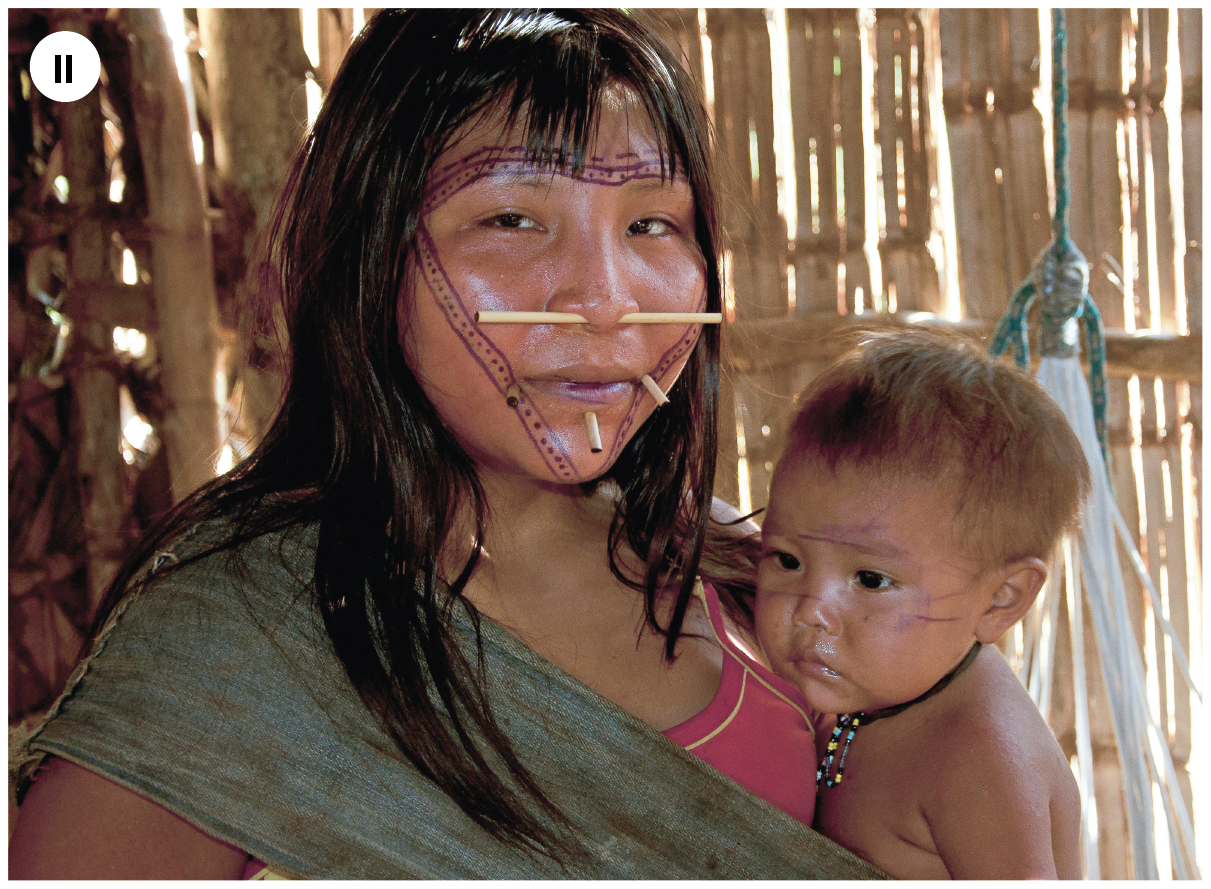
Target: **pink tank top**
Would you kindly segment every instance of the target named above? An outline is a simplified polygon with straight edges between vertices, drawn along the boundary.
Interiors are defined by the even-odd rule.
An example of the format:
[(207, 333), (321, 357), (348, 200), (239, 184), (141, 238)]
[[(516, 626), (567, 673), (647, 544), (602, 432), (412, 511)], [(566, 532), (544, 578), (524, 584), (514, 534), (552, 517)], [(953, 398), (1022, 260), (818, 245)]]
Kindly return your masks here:
[[(663, 732), (665, 736), (763, 799), (810, 827), (813, 821), (816, 786), (816, 770), (814, 736), (810, 707), (800, 692), (747, 654), (726, 632), (718, 595), (711, 584), (699, 584), (694, 592), (703, 603), (715, 635), (724, 652), (722, 676), (718, 691), (707, 707), (689, 719)], [(257, 859), (250, 860), (241, 879), (282, 879)]]
[(813, 819), (816, 789), (816, 757), (811, 710), (803, 694), (746, 653), (726, 631), (717, 593), (709, 583), (698, 586), (714, 632), (725, 654), (719, 691), (707, 707), (686, 721), (665, 731), (664, 735), (766, 801), (810, 827)]

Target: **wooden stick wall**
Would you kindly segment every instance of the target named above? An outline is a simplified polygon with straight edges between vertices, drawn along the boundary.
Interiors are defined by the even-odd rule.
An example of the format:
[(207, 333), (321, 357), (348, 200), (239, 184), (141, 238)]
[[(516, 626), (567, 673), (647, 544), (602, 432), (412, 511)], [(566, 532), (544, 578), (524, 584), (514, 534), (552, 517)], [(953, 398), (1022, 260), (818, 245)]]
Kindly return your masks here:
[[(660, 13), (690, 67), (702, 72), (728, 174), (729, 291), (735, 304), (717, 493), (746, 510), (763, 506), (780, 431), (792, 397), (837, 350), (823, 338), (838, 327), (900, 325), (912, 310), (951, 315), (950, 325), (984, 341), (1051, 235), (1050, 89), (1050, 23), (1038, 9), (924, 10), (681, 10)], [(1141, 532), (1139, 546), (1184, 648), (1201, 651), (1200, 629), (1189, 621), (1201, 613), (1198, 541), (1201, 446), (1201, 11), (1129, 10), (1080, 10), (1069, 13), (1071, 234), (1092, 266), (1091, 292), (1103, 314), (1110, 338), (1112, 478), (1124, 518)], [(1093, 702), (1101, 877), (1131, 875), (1117, 762), (1092, 641), (1087, 653)], [(1138, 638), (1146, 653), (1158, 720), (1169, 727), (1173, 757), (1191, 799), (1185, 765), (1191, 754), (1190, 699), (1144, 594), (1136, 598)], [(1075, 752), (1070, 654), (1062, 625), (1050, 722), (1070, 753)], [(778, 158), (778, 76), (788, 76), (794, 159)], [(930, 111), (940, 89), (948, 151), (942, 152)], [(1176, 60), (1181, 92), (1169, 88), (1167, 65)], [(939, 206), (940, 186), (953, 188), (953, 206)], [(793, 165), (795, 194), (778, 197)]]

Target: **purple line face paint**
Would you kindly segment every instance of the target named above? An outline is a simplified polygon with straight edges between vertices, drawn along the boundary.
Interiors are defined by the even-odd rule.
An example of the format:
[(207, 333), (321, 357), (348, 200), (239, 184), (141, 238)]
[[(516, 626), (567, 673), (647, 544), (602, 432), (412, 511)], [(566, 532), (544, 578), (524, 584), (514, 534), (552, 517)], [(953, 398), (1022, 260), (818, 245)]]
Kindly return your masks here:
[[(484, 467), (551, 482), (575, 483), (595, 478), (608, 468), (656, 405), (639, 380), (647, 373), (667, 392), (702, 334), (699, 325), (617, 325), (618, 317), (632, 311), (702, 311), (705, 307), (705, 267), (695, 239), (693, 198), (687, 182), (664, 178), (650, 128), (633, 113), (607, 108), (587, 166), (576, 175), (527, 162), (520, 137), (483, 124), (458, 139), (434, 168), (412, 258), (410, 310), (403, 338), (410, 365), (464, 448)], [(589, 325), (477, 325), (476, 310), (575, 311), (589, 319)], [(593, 454), (585, 433), (585, 411), (596, 414), (604, 449)]]
[(955, 504), (952, 492), (919, 481), (879, 479), (863, 468), (842, 463), (834, 473), (823, 460), (793, 455), (776, 469), (763, 528), (764, 554), (759, 566), (756, 623), (760, 641), (775, 670), (801, 688), (815, 708), (834, 713), (869, 711), (911, 701), (936, 683), (970, 650), (997, 590), (999, 572), (982, 570), (958, 546), (953, 530)]

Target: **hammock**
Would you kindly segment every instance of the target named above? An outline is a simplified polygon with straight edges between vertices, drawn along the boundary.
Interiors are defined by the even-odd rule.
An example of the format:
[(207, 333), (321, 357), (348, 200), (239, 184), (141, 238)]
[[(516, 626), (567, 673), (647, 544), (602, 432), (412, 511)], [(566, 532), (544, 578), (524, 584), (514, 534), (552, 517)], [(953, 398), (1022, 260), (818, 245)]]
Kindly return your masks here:
[[(1035, 702), (1046, 717), (1051, 689), (1060, 594), (1065, 591), (1072, 645), (1076, 743), (1082, 810), (1081, 834), (1087, 879), (1100, 878), (1093, 790), (1093, 759), (1086, 674), (1083, 615), (1087, 609), (1108, 693), (1111, 720), (1122, 773), (1134, 878), (1160, 878), (1154, 828), (1154, 800), (1159, 800), (1168, 828), (1173, 873), (1180, 879), (1198, 879), (1193, 828), (1181, 793), (1164, 731), (1153, 718), (1148, 705), (1144, 668), (1133, 630), (1116, 542), (1120, 542), (1151, 601), (1160, 626), (1171, 642), (1174, 660), (1189, 689), (1202, 701), (1180, 642), (1164, 615), (1160, 600), (1115, 500), (1107, 469), (1110, 460), (1107, 436), (1105, 354), (1101, 318), (1088, 292), (1089, 270), (1084, 257), (1068, 237), (1067, 98), (1065, 15), (1053, 9), (1053, 94), (1056, 200), (1052, 242), (1044, 249), (1027, 281), (1018, 289), (994, 333), (990, 352), (998, 356), (1009, 350), (1019, 366), (1030, 369), (1026, 316), (1036, 299), (1041, 313), (1039, 382), (1058, 403), (1077, 433), (1094, 479), (1081, 530), (1053, 557), (1048, 581), (1024, 625), (1025, 649), (1020, 673)], [(1079, 326), (1083, 320), (1091, 375), (1087, 385), (1081, 365)]]

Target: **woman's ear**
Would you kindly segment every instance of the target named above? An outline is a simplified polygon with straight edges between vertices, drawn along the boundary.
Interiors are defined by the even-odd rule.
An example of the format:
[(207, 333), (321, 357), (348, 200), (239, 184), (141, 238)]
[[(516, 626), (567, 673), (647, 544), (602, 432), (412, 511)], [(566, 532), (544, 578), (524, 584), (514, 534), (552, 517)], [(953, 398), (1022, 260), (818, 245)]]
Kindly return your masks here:
[(994, 585), (991, 603), (976, 625), (976, 639), (985, 644), (993, 644), (1026, 613), (1036, 598), (1047, 576), (1047, 570), (1043, 561), (1036, 557), (1026, 557), (1010, 563), (997, 571), (989, 578), (988, 583)]

